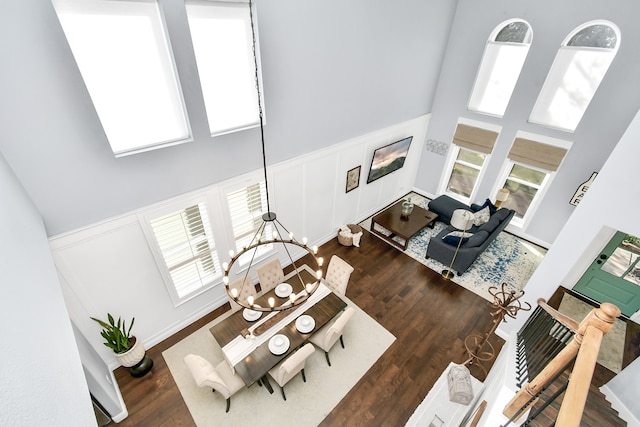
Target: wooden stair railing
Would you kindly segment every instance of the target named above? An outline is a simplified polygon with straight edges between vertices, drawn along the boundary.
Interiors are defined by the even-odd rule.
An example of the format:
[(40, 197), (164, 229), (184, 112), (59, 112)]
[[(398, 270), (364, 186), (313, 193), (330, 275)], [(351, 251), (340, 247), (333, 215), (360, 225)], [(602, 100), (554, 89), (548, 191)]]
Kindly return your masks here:
[[(567, 427), (579, 426), (596, 362), (600, 346), (603, 336), (611, 330), (615, 320), (621, 313), (618, 307), (609, 303), (603, 303), (600, 307), (591, 311), (578, 326), (576, 334), (566, 347), (557, 354), (534, 379), (524, 385), (504, 408), (503, 414), (511, 420), (516, 421), (525, 413), (527, 408), (536, 403), (538, 395), (547, 385), (551, 381), (561, 373), (572, 360), (576, 358), (574, 367), (557, 420), (556, 425)], [(569, 327), (575, 326), (575, 322), (545, 304), (543, 300), (538, 300), (539, 304), (559, 321)]]

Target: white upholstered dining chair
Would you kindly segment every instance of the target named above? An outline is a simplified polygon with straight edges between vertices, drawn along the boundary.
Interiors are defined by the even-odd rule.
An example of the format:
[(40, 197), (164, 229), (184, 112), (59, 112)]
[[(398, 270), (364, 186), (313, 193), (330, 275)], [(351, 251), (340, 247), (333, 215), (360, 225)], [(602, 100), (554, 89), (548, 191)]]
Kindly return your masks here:
[[(238, 298), (241, 300), (246, 301), (249, 296), (256, 296), (256, 289), (252, 282), (247, 276), (243, 276), (230, 284), (229, 289), (238, 289)], [(231, 307), (232, 312), (235, 312), (243, 308), (243, 307), (233, 300), (233, 299), (229, 294), (229, 300)]]
[(226, 412), (229, 412), (230, 406), (230, 397), (245, 386), (244, 381), (238, 376), (234, 374), (226, 361), (223, 361), (216, 367), (201, 356), (193, 354), (189, 354), (183, 359), (192, 375), (197, 386), (202, 387), (208, 387), (212, 388), (213, 392), (219, 392), (226, 400)]
[(256, 268), (256, 272), (260, 283), (261, 292), (264, 293), (272, 289), (276, 286), (284, 281), (284, 274), (279, 259), (276, 258)]
[(316, 350), (311, 343), (307, 343), (294, 353), (273, 368), (268, 373), (277, 382), (281, 389), (283, 399), (286, 401), (286, 397), (284, 389), (284, 385), (290, 381), (299, 372), (301, 372), (304, 382), (306, 382), (306, 378), (304, 370), (307, 358)]
[(336, 255), (333, 255), (330, 260), (327, 269), (326, 277), (324, 279), (324, 283), (335, 292), (339, 294), (345, 295), (351, 273), (354, 271), (354, 267), (349, 264), (341, 258)]
[(309, 339), (312, 343), (323, 350), (324, 350), (326, 359), (329, 366), (331, 366), (329, 355), (329, 352), (339, 338), (341, 343), (342, 348), (345, 348), (342, 335), (345, 327), (355, 313), (355, 309), (353, 307), (349, 306), (331, 322), (324, 326), (311, 336)]

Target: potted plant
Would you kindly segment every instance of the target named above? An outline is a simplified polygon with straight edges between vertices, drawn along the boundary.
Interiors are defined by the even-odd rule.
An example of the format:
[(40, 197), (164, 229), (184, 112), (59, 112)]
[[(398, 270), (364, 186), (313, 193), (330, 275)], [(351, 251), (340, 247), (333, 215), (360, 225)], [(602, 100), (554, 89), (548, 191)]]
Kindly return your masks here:
[(133, 317), (128, 328), (125, 321), (122, 321), (120, 317), (115, 321), (112, 315), (108, 312), (107, 317), (108, 323), (102, 320), (92, 317), (90, 318), (97, 322), (103, 329), (100, 334), (105, 340), (104, 345), (112, 349), (116, 358), (122, 366), (129, 368), (131, 375), (136, 377), (145, 375), (151, 368), (153, 364), (152, 360), (146, 356), (146, 352), (142, 342), (136, 339), (136, 337), (131, 335), (131, 330), (135, 321)]

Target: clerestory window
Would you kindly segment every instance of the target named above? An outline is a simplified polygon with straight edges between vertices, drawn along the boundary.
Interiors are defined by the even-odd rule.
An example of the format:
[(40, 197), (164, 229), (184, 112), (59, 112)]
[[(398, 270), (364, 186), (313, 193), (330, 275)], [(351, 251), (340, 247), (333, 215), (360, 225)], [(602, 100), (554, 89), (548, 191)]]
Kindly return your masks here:
[(610, 66), (620, 46), (620, 32), (614, 24), (606, 21), (592, 21), (577, 28), (567, 37), (558, 51), (529, 118), (529, 122), (569, 132), (574, 132)]
[(251, 23), (248, 2), (218, 2), (190, 0), (185, 3), (191, 36), (211, 134), (218, 135), (259, 125), (259, 117), (256, 85), (255, 64), (253, 56)]
[(156, 0), (124, 1), (100, 0), (53, 0), (54, 6), (72, 52), (113, 152), (117, 156), (185, 142), (191, 137), (178, 80)]
[(469, 110), (500, 117), (504, 115), (525, 61), (532, 41), (532, 30), (527, 22), (520, 20), (510, 20), (502, 23), (494, 29), (487, 42), (468, 105)]

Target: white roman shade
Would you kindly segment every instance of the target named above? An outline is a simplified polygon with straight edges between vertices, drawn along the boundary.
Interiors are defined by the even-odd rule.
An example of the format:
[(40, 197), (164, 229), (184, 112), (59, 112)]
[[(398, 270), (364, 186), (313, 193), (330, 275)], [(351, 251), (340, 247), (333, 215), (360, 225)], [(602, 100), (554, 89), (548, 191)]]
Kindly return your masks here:
[(546, 170), (551, 171), (556, 171), (561, 163), (566, 154), (567, 150), (563, 148), (522, 138), (516, 138), (508, 155), (511, 160)]
[(487, 154), (491, 153), (495, 144), (498, 134), (497, 132), (492, 131), (463, 124), (458, 124), (454, 135), (453, 142), (457, 146), (466, 148)]

